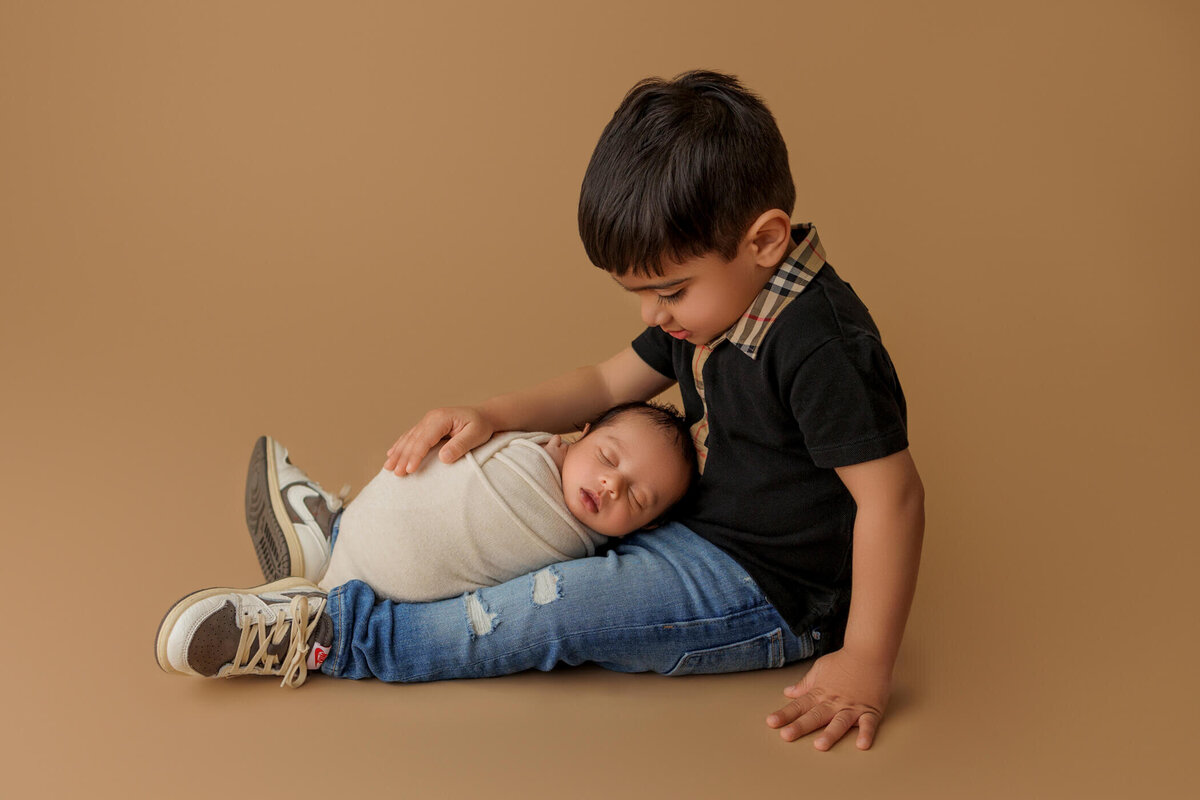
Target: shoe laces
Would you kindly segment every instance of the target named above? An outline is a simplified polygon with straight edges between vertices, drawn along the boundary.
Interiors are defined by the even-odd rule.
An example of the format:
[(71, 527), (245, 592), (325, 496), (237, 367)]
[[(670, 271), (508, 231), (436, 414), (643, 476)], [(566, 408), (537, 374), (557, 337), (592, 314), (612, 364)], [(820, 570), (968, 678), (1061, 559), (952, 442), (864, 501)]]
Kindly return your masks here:
[[(234, 659), (224, 676), (229, 677), (250, 674), (279, 674), (283, 676), (280, 687), (297, 688), (307, 679), (307, 655), (310, 649), (308, 640), (318, 623), (326, 605), (326, 598), (302, 594), (293, 596), (287, 608), (278, 607), (257, 610), (244, 616), (241, 637)], [(269, 647), (282, 643), (285, 638), (289, 639), (288, 649), (282, 657), (268, 652)], [(257, 635), (258, 648), (251, 654), (250, 649)]]

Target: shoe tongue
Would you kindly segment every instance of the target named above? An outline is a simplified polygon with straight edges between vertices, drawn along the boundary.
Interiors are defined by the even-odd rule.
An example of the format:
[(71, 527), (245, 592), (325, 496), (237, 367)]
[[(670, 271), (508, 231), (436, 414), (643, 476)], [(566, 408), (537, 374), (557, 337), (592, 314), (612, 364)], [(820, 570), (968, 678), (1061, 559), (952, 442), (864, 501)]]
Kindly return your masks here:
[[(322, 612), (306, 643), (310, 649), (310, 658), (315, 645), (319, 645), (327, 652), (332, 643), (333, 635), (333, 622), (327, 613)], [(290, 629), (280, 642), (273, 642), (268, 645), (267, 653), (276, 657), (277, 664), (286, 655), (290, 647), (291, 638)], [(319, 599), (323, 598), (323, 594), (314, 593), (309, 597), (310, 609)], [(307, 619), (293, 619), (290, 624), (297, 625), (307, 625)], [(257, 633), (253, 637), (251, 653), (259, 646)], [(268, 625), (268, 636), (272, 635), (272, 627)]]
[(327, 650), (332, 645), (333, 637), (333, 625), (332, 620), (329, 614), (322, 612), (318, 621), (308, 641), (309, 646), (318, 645)]

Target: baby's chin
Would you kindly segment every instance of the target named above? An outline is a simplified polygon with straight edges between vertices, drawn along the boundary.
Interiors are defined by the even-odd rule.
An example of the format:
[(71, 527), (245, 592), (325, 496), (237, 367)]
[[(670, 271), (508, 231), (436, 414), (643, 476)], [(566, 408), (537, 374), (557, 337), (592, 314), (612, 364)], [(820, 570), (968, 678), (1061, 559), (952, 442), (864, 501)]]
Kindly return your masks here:
[(594, 516), (588, 512), (577, 499), (573, 502), (564, 497), (564, 502), (568, 510), (571, 514), (578, 522), (591, 530), (611, 538), (619, 538), (633, 531), (612, 532), (608, 532), (594, 526), (587, 518)]

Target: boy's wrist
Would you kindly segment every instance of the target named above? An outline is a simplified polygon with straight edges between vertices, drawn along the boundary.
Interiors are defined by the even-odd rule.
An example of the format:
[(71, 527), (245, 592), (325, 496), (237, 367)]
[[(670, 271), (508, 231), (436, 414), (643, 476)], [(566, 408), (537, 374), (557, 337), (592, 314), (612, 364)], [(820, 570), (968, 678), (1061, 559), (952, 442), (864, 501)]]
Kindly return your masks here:
[(484, 423), (492, 428), (493, 433), (513, 429), (513, 426), (505, 424), (501, 413), (492, 405), (492, 401), (489, 400), (472, 407)]
[(876, 670), (885, 671), (890, 675), (898, 653), (898, 649), (862, 639), (855, 639), (848, 630), (841, 649), (846, 655), (851, 656), (857, 662)]

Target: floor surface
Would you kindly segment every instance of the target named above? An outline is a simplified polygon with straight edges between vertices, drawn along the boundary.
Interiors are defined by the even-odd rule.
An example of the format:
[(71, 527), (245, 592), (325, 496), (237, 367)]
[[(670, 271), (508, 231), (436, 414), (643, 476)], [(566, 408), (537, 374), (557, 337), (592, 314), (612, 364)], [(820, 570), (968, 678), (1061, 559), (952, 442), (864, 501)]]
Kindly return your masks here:
[[(6, 798), (392, 795), (407, 798), (504, 797), (1195, 798), (1196, 533), (1197, 347), (1195, 220), (1200, 209), (1200, 13), (1189, 3), (646, 3), (602, 4), (37, 3), (0, 5), (0, 473), (7, 610), (0, 673), (0, 766)], [(887, 715), (873, 750), (783, 743), (763, 722), (805, 668), (685, 679), (611, 674), (592, 666), (494, 679), (405, 686), (314, 678), (294, 692), (264, 680), (206, 682), (161, 674), (150, 652), (157, 622), (175, 599), (201, 586), (254, 584), (258, 572), (240, 515), (245, 460), (257, 435), (272, 433), (325, 485), (365, 484), (393, 440), (431, 406), (473, 402), (610, 356), (640, 330), (634, 304), (588, 263), (575, 231), (578, 187), (597, 137), (625, 91), (639, 78), (704, 66), (736, 73), (767, 100), (787, 138), (799, 194), (794, 220), (816, 222), (832, 262), (870, 306), (906, 388), (913, 454), (928, 489), (928, 521), (921, 577)]]

